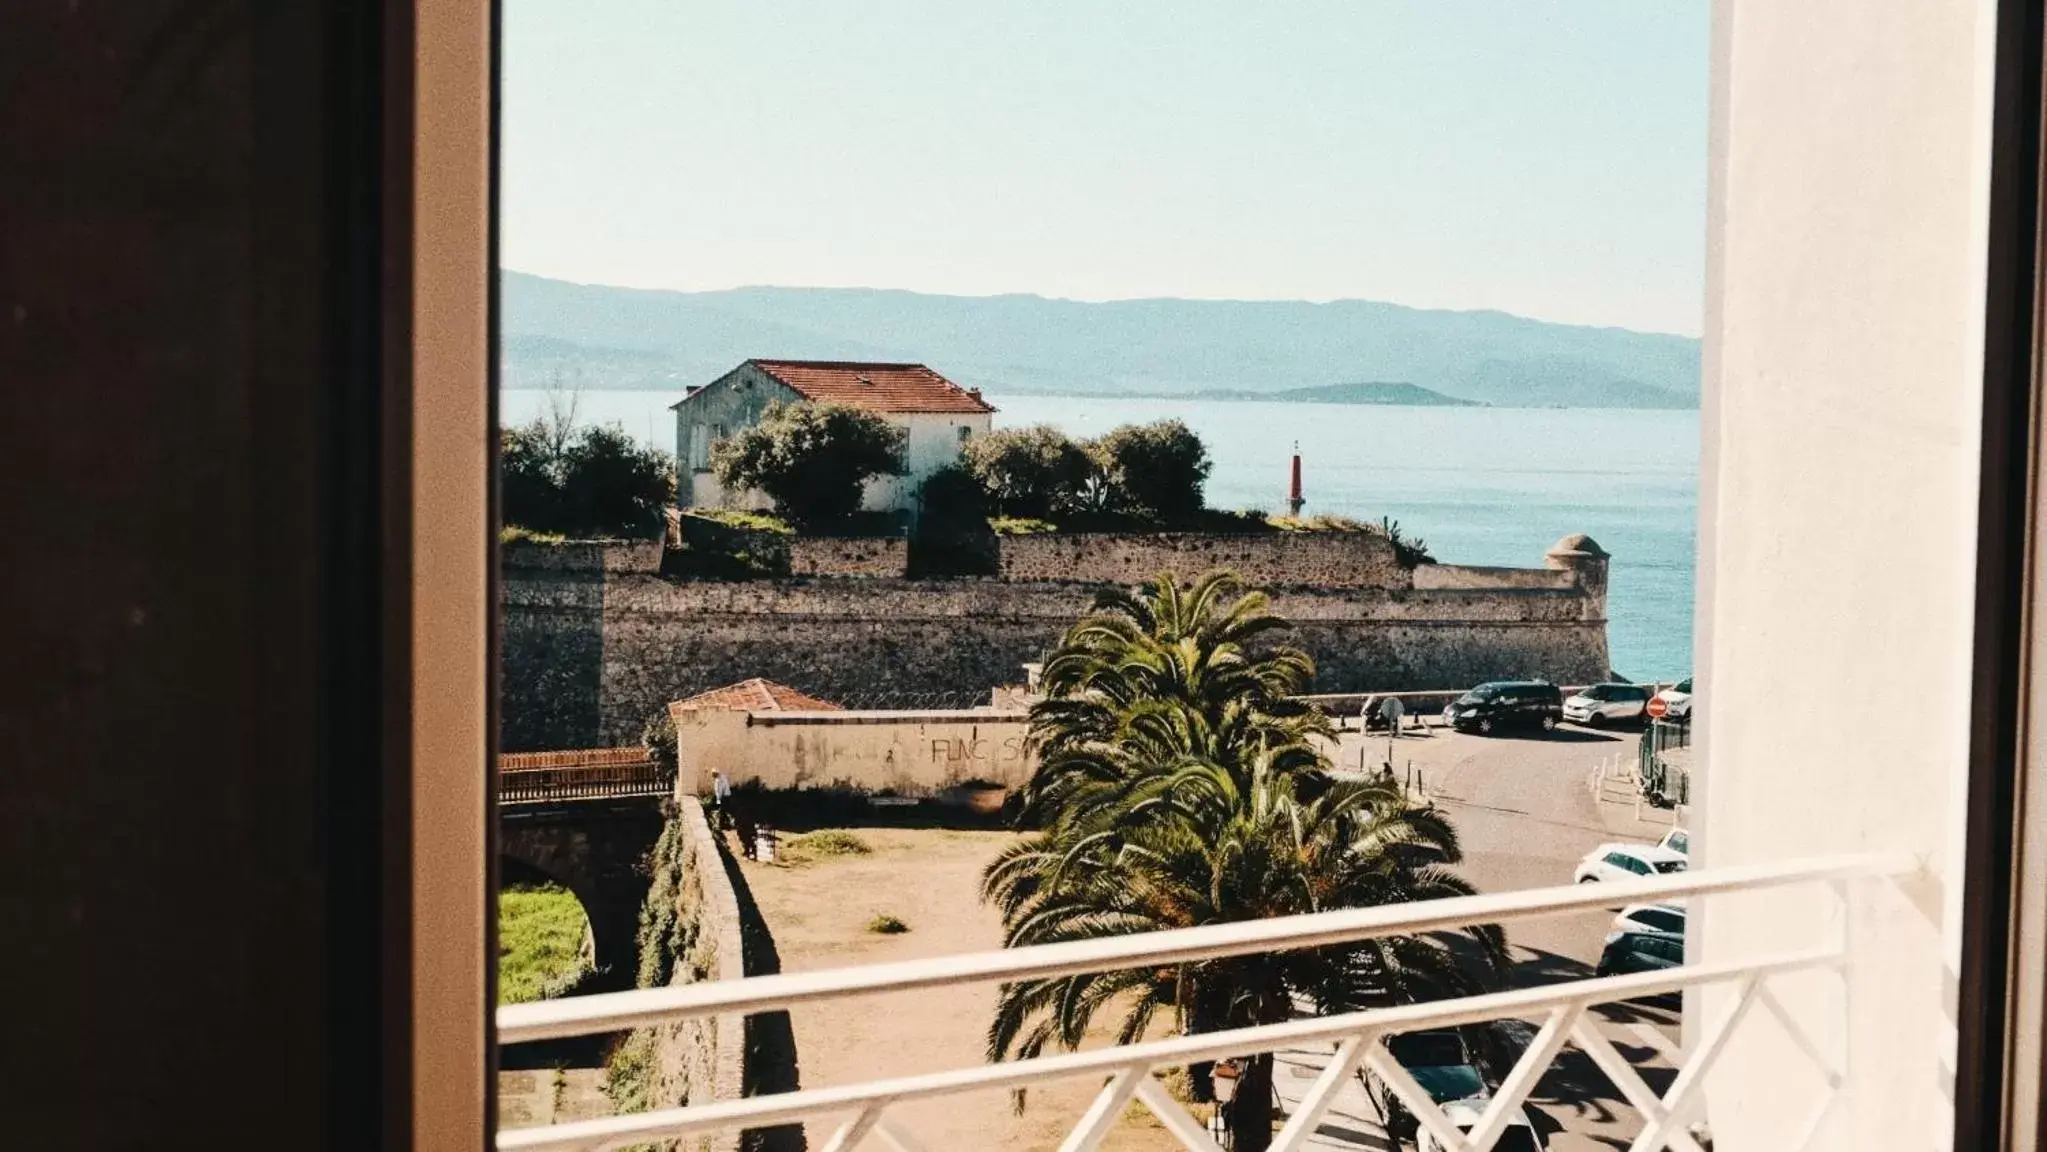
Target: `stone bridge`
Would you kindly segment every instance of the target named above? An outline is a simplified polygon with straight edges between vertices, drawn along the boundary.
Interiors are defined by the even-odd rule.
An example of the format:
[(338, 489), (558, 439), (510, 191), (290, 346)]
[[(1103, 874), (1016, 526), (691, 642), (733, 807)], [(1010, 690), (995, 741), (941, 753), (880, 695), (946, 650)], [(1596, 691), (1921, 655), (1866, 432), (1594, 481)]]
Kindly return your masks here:
[(592, 990), (605, 991), (632, 988), (637, 970), (636, 934), (639, 915), (651, 882), (646, 863), (665, 822), (663, 803), (673, 795), (673, 776), (648, 760), (640, 749), (604, 749), (579, 752), (502, 756), (499, 781), (499, 865), (501, 885), (555, 883), (575, 894), (590, 922), (597, 971)]

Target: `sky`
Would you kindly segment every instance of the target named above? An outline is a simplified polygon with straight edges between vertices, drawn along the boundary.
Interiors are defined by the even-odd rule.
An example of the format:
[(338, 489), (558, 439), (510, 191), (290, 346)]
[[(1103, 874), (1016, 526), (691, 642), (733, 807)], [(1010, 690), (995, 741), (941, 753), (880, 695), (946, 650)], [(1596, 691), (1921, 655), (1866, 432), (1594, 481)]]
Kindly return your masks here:
[(1427, 308), (1497, 309), (1545, 320), (1697, 335), (1701, 326), (1704, 267), (1708, 14), (1703, 0), (605, 0), (504, 0), (500, 248), (504, 267), (581, 282), (694, 291), (752, 285), (881, 287), (964, 295), (1027, 293), (1063, 298), (1374, 299)]

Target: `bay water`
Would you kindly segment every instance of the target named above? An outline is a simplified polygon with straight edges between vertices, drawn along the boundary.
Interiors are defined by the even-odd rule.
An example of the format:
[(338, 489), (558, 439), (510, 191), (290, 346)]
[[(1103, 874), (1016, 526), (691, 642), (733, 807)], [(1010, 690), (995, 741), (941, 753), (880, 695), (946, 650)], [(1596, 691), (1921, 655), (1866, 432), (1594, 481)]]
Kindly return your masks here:
[[(990, 395), (999, 429), (1047, 422), (1083, 438), (1120, 425), (1172, 417), (1183, 420), (1207, 442), (1214, 464), (1206, 495), (1211, 507), (1284, 511), (1291, 454), (1303, 456), (1305, 515), (1330, 514), (1375, 521), (1388, 516), (1444, 563), (1536, 567), (1549, 546), (1570, 533), (1587, 533), (1612, 555), (1609, 638), (1615, 670), (1634, 680), (1677, 679), (1691, 674), (1699, 427), (1697, 411), (1379, 406), (1238, 401)], [(609, 424), (672, 453), (674, 393), (637, 390), (585, 390), (577, 399), (579, 422)], [(507, 389), (501, 396), (501, 420), (510, 426), (548, 411), (547, 392)]]

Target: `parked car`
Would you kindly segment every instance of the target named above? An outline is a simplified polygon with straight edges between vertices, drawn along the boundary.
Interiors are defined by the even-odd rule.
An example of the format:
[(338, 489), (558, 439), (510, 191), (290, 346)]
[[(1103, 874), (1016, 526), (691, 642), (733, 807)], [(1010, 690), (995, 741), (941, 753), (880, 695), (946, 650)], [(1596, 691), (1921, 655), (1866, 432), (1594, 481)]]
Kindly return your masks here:
[(1606, 976), (1662, 970), (1681, 966), (1684, 960), (1684, 936), (1659, 932), (1621, 932), (1608, 939), (1596, 968), (1597, 975)]
[(1686, 911), (1683, 901), (1631, 905), (1623, 909), (1615, 918), (1608, 940), (1627, 932), (1655, 932), (1681, 936), (1685, 933)]
[(1535, 681), (1501, 681), (1480, 684), (1447, 706), (1444, 712), (1444, 721), (1459, 731), (1475, 731), (1487, 735), (1513, 728), (1553, 731), (1562, 718), (1563, 703), (1560, 689), (1553, 684)]
[(1612, 682), (1590, 685), (1580, 689), (1562, 703), (1562, 718), (1568, 721), (1593, 727), (1611, 724), (1635, 724), (1644, 720), (1650, 694), (1647, 688), (1639, 685)]
[(1674, 686), (1657, 692), (1655, 698), (1663, 701), (1667, 709), (1664, 718), (1674, 720), (1688, 720), (1692, 711), (1693, 681), (1688, 677)]
[(1623, 880), (1685, 871), (1688, 863), (1685, 856), (1668, 848), (1646, 844), (1608, 843), (1594, 849), (1582, 859), (1574, 874), (1575, 881), (1579, 883), (1613, 880)]
[[(1382, 1039), (1397, 1062), (1408, 1072), (1436, 1104), (1486, 1098), (1491, 1093), (1471, 1055), (1462, 1033), (1455, 1029), (1435, 1029), (1389, 1035)], [(1416, 1118), (1378, 1076), (1367, 1076), (1367, 1087), (1383, 1117), (1389, 1134), (1396, 1139), (1412, 1137), (1419, 1128)]]
[(1689, 835), (1688, 830), (1681, 828), (1672, 828), (1659, 842), (1659, 846), (1689, 857)]
[[(1548, 1145), (1534, 1127), (1525, 1109), (1517, 1108), (1496, 1143), (1492, 1145), (1494, 1152), (1548, 1152)], [(1450, 1122), (1467, 1136), (1478, 1125), (1489, 1102), (1487, 1097), (1450, 1102), (1442, 1107)], [(1417, 1152), (1443, 1152), (1442, 1145), (1424, 1129), (1417, 1139)]]

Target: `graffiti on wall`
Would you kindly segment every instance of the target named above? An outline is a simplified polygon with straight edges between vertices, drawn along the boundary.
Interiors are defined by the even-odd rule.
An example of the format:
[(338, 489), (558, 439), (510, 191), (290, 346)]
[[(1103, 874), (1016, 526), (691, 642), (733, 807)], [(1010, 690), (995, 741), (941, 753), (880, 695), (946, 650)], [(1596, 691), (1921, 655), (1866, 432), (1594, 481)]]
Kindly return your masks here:
[(934, 765), (958, 766), (973, 763), (999, 765), (1028, 760), (1033, 750), (1032, 743), (1027, 736), (1014, 735), (998, 739), (978, 736), (962, 737), (935, 737), (929, 741), (931, 761)]

